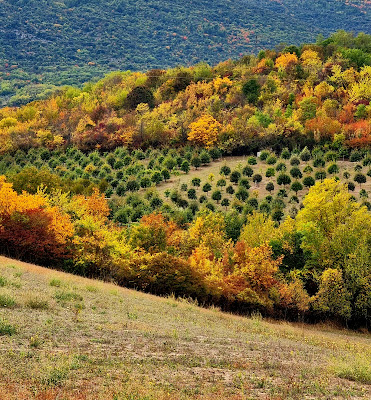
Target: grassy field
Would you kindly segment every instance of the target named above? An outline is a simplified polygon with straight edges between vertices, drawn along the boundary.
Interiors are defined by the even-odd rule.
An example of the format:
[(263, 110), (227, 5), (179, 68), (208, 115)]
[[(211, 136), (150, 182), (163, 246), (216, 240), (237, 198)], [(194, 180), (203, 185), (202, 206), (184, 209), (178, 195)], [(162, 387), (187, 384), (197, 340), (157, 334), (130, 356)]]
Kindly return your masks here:
[(313, 326), (266, 321), (257, 315), (249, 319), (224, 313), (216, 309), (202, 309), (191, 301), (160, 298), (97, 281), (82, 278), (0, 257), (0, 400), (103, 399), (129, 400), (196, 399), (367, 399), (371, 398), (371, 337), (367, 334), (335, 329), (328, 326)]

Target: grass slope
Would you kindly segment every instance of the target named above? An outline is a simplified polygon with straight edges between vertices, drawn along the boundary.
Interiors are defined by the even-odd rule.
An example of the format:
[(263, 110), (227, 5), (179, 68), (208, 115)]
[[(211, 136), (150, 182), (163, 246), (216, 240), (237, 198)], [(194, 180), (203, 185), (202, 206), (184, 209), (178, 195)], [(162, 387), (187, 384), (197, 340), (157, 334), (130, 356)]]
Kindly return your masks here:
[(86, 279), (0, 257), (0, 399), (96, 399), (148, 400), (175, 399), (352, 399), (371, 398), (371, 341), (368, 335), (322, 327), (295, 325), (265, 321), (258, 317), (245, 318), (222, 313), (216, 309), (203, 309), (188, 301), (171, 298), (160, 298), (118, 287), (114, 285)]

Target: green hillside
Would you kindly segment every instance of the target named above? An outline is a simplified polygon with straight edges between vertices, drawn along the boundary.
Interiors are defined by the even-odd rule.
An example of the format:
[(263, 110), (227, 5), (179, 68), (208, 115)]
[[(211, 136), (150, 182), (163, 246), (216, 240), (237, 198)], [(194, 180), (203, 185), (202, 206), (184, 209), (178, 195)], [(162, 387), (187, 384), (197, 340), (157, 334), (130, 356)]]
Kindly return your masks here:
[(111, 400), (183, 400), (308, 399), (368, 399), (371, 394), (371, 343), (369, 335), (321, 326), (269, 322), (256, 315), (249, 319), (224, 313), (215, 308), (204, 309), (189, 301), (171, 297), (161, 298), (118, 287), (112, 284), (82, 278), (0, 257), (0, 398), (8, 400), (20, 399)]
[(203, 61), (213, 64), (229, 58), (236, 58), (245, 53), (257, 52), (261, 49), (275, 46), (283, 42), (298, 44), (314, 40), (318, 34), (327, 35), (339, 29), (345, 29), (349, 31), (371, 33), (370, 6), (369, 1), (307, 0), (300, 2), (289, 0), (279, 2), (270, 0), (254, 1), (184, 1), (82, 0), (63, 0), (59, 1), (41, 0), (1, 0), (0, 5), (0, 76), (3, 81), (0, 86), (1, 103), (19, 104), (49, 93), (55, 86), (79, 84), (113, 70), (142, 70), (194, 64)]

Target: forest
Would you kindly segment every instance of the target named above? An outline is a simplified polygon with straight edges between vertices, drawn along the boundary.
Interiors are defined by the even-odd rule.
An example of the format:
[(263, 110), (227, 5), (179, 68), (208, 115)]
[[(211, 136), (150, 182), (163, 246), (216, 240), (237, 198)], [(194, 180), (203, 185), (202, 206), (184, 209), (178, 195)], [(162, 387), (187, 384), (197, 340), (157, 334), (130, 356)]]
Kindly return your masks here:
[(214, 304), (225, 310), (243, 313), (259, 312), (266, 316), (315, 322), (329, 319), (353, 327), (370, 326), (371, 304), (371, 205), (368, 199), (371, 192), (371, 35), (338, 31), (326, 39), (319, 39), (315, 44), (293, 45), (212, 65), (201, 63), (192, 66), (150, 70), (146, 72), (114, 72), (97, 82), (88, 82), (82, 88), (64, 87), (46, 98), (18, 107), (3, 107), (0, 111), (0, 249), (3, 254), (90, 277), (98, 277), (155, 294), (194, 298), (204, 305)]
[(188, 2), (174, 1), (91, 0), (87, 1), (69, 0), (54, 1), (48, 0), (2, 0), (0, 10), (1, 25), (0, 36), (0, 104), (21, 105), (35, 99), (47, 98), (56, 88), (66, 85), (80, 85), (95, 78), (102, 78), (106, 72), (118, 70), (138, 70), (143, 71), (155, 68), (168, 68), (180, 65), (190, 66), (202, 61), (215, 64), (229, 58), (236, 59), (247, 53), (257, 54), (259, 50), (273, 47), (280, 43), (300, 44), (313, 42), (319, 33), (327, 36), (339, 29), (345, 29), (349, 31), (371, 33), (370, 2), (363, 0), (306, 0), (302, 1), (284, 0), (192, 1)]

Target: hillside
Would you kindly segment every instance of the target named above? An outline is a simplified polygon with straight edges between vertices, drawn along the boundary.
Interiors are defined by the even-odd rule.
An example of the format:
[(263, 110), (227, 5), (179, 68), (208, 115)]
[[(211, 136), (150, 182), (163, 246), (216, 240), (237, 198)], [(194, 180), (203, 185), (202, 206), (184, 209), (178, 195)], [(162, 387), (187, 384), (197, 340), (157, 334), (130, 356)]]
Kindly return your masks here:
[(79, 84), (113, 70), (143, 70), (193, 64), (203, 61), (213, 64), (229, 58), (234, 58), (285, 42), (296, 44), (313, 41), (318, 34), (328, 35), (339, 29), (345, 29), (349, 31), (371, 33), (370, 1), (320, 0), (307, 0), (298, 2), (293, 0), (275, 1), (271, 0), (207, 1), (158, 1), (108, 0), (98, 1), (62, 0), (58, 2), (49, 0), (1, 0), (0, 15), (2, 23), (0, 30), (0, 74), (4, 81), (0, 88), (2, 103), (20, 104), (50, 92), (56, 86)]
[(271, 322), (263, 320), (257, 315), (247, 318), (222, 313), (215, 308), (208, 309), (200, 308), (192, 302), (171, 297), (161, 298), (118, 287), (112, 284), (82, 278), (0, 257), (0, 398), (8, 400), (33, 399), (123, 400), (258, 399), (366, 399), (371, 397), (371, 341), (369, 335), (325, 327)]

